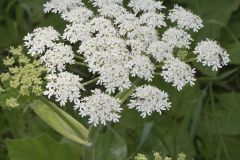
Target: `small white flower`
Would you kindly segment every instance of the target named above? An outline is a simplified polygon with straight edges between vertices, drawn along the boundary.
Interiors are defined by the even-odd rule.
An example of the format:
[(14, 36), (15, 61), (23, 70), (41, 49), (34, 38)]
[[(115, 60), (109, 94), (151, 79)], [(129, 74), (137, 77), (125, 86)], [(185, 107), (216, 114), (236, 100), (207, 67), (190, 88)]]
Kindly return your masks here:
[(44, 4), (44, 12), (46, 13), (50, 12), (57, 13), (62, 13), (68, 11), (69, 11), (83, 5), (84, 4), (80, 1), (82, 0), (52, 0)]
[(162, 37), (162, 41), (163, 41), (167, 43), (173, 47), (180, 48), (185, 48), (189, 49), (190, 47), (190, 46), (192, 39), (190, 35), (186, 32), (180, 29), (174, 28), (170, 28), (168, 29), (163, 33)]
[(153, 12), (147, 12), (143, 14), (140, 17), (140, 22), (141, 24), (145, 24), (154, 29), (156, 27), (161, 28), (159, 27), (166, 26), (166, 24), (164, 20), (165, 16), (164, 14)]
[(205, 66), (212, 67), (212, 71), (216, 71), (226, 65), (230, 62), (229, 56), (226, 51), (226, 50), (220, 47), (216, 41), (214, 41), (207, 39), (207, 40), (199, 42), (196, 47), (193, 53), (197, 55), (197, 61), (202, 63)]
[(126, 13), (127, 13), (126, 9), (123, 7), (117, 4), (110, 4), (112, 5), (108, 5), (104, 6), (99, 9), (100, 15), (111, 18), (115, 18), (120, 16)]
[(133, 55), (132, 58), (133, 59), (129, 61), (130, 70), (130, 74), (134, 77), (139, 76), (137, 77), (144, 78), (146, 80), (151, 81), (153, 77), (154, 71), (155, 68), (153, 64), (149, 58), (149, 57), (142, 55)]
[(109, 55), (113, 54), (116, 56), (121, 57), (126, 56), (126, 55), (128, 51), (126, 47), (125, 41), (123, 39), (115, 37), (95, 37), (97, 38), (92, 38), (88, 40), (83, 42), (80, 46), (78, 52), (82, 54), (87, 58), (91, 58), (93, 61), (95, 57), (93, 58), (90, 57), (94, 56), (95, 52), (108, 52), (108, 57), (111, 58), (111, 56)]
[(103, 8), (103, 7), (115, 4), (121, 5), (123, 2), (122, 0), (90, 0), (92, 1), (94, 6), (99, 6), (97, 7)]
[(72, 10), (68, 11), (70, 12), (65, 12), (61, 14), (61, 17), (65, 20), (72, 23), (84, 23), (88, 22), (91, 17), (93, 17), (93, 12), (90, 10), (84, 7), (79, 7), (77, 8), (76, 8)]
[(195, 69), (191, 69), (191, 67), (187, 64), (183, 62), (176, 58), (174, 60), (173, 58), (167, 60), (162, 68), (163, 70), (161, 74), (163, 78), (166, 82), (170, 83), (180, 91), (185, 85), (189, 83), (192, 87), (194, 84), (195, 79), (196, 81), (195, 77), (194, 79)]
[(98, 82), (98, 84), (104, 85), (105, 88), (108, 93), (115, 93), (117, 88), (119, 91), (123, 91), (124, 89), (128, 89), (130, 88), (132, 84), (129, 78), (129, 69), (125, 67), (122, 65), (117, 64), (113, 64), (107, 67), (106, 65), (100, 72), (100, 76)]
[(80, 47), (79, 49), (79, 53), (83, 54), (86, 59), (87, 64), (88, 62), (89, 71), (100, 74), (100, 77), (98, 83), (105, 86), (105, 87), (109, 93), (114, 93), (116, 89), (122, 90), (131, 86), (131, 82), (129, 78), (129, 70), (127, 66), (128, 60), (129, 62), (130, 56), (128, 49), (127, 51), (126, 45), (124, 40), (119, 38), (99, 37), (95, 38), (93, 38), (83, 42)]
[(97, 17), (95, 18), (94, 18), (90, 21), (88, 25), (90, 29), (92, 34), (96, 36), (94, 37), (116, 37), (118, 36), (117, 31), (112, 24), (113, 23), (109, 20), (103, 17)]
[(59, 40), (59, 38), (60, 34), (54, 29), (50, 26), (51, 27), (38, 28), (34, 29), (33, 33), (28, 33), (28, 35), (24, 37), (24, 44), (28, 49), (28, 54), (30, 54), (33, 56), (37, 54), (42, 54), (47, 48), (51, 48), (52, 47), (55, 45), (55, 41)]
[(130, 40), (134, 40), (135, 39), (139, 40), (146, 46), (147, 46), (153, 42), (157, 41), (158, 39), (157, 32), (156, 30), (151, 28), (151, 27), (144, 26), (140, 26), (140, 27), (128, 33), (128, 35), (127, 35)]
[(140, 113), (141, 111), (141, 116), (144, 118), (149, 115), (150, 115), (155, 111), (161, 114), (162, 111), (167, 110), (171, 107), (171, 103), (169, 102), (168, 101), (168, 94), (163, 91), (162, 91), (155, 87), (149, 85), (146, 85), (136, 88), (136, 91), (131, 95), (131, 99), (129, 105), (128, 103), (129, 108), (136, 108)]
[(91, 34), (89, 26), (84, 24), (78, 23), (74, 23), (70, 25), (67, 25), (65, 29), (62, 37), (67, 40), (72, 43), (77, 43), (75, 42), (82, 41), (80, 42), (87, 40), (91, 38)]
[(134, 12), (137, 13), (141, 11), (148, 12), (155, 12), (156, 10), (160, 10), (164, 8), (165, 8), (162, 4), (162, 2), (158, 1), (157, 2), (153, 0), (131, 0), (129, 4), (128, 5), (128, 6), (133, 8)]
[(99, 89), (95, 89), (95, 90), (91, 92), (93, 93), (91, 96), (83, 98), (80, 103), (77, 103), (74, 107), (74, 108), (79, 110), (79, 113), (82, 117), (89, 116), (89, 123), (91, 123), (95, 126), (98, 126), (96, 125), (100, 124), (106, 125), (107, 122), (115, 122), (113, 123), (119, 122), (120, 114), (118, 113), (121, 113), (122, 109), (120, 106), (120, 100), (118, 99), (116, 99), (106, 94), (101, 92)]
[(62, 43), (58, 43), (60, 44), (55, 44), (52, 48), (47, 50), (44, 55), (40, 58), (43, 63), (44, 63), (48, 70), (48, 72), (54, 73), (57, 71), (61, 72), (66, 69), (66, 64), (74, 64), (74, 54), (72, 50), (71, 46), (65, 45)]
[(156, 41), (156, 42), (151, 43), (149, 47), (148, 48), (146, 53), (151, 55), (159, 62), (161, 62), (165, 60), (173, 57), (173, 47), (171, 47), (168, 43), (160, 41)]
[(177, 22), (177, 24), (178, 28), (183, 29), (193, 29), (194, 32), (196, 32), (203, 27), (202, 20), (199, 16), (195, 15), (189, 11), (186, 10), (180, 6), (176, 5), (175, 5), (173, 10), (170, 11), (168, 18), (169, 20), (170, 18), (171, 22)]
[(137, 29), (141, 26), (139, 18), (135, 16), (136, 15), (129, 13), (124, 14), (120, 15), (122, 16), (116, 17), (115, 24), (115, 26), (116, 24), (119, 30), (119, 34), (124, 36), (124, 34), (125, 36), (128, 32), (133, 31)]
[(135, 55), (140, 54), (144, 52), (144, 53), (146, 52), (146, 48), (147, 48), (146, 44), (144, 44), (141, 40), (137, 39), (134, 39), (130, 40), (126, 40), (127, 47), (129, 51), (130, 53), (131, 51), (131, 54)]
[(82, 78), (81, 78), (78, 76), (68, 72), (62, 72), (56, 75), (52, 74), (51, 74), (47, 76), (48, 82), (46, 86), (46, 90), (44, 91), (44, 95), (47, 95), (49, 99), (50, 98), (53, 96), (55, 97), (55, 101), (60, 102), (60, 105), (63, 106), (69, 101), (72, 102), (77, 103), (79, 102), (80, 94), (80, 90), (84, 90), (82, 83), (81, 85)]

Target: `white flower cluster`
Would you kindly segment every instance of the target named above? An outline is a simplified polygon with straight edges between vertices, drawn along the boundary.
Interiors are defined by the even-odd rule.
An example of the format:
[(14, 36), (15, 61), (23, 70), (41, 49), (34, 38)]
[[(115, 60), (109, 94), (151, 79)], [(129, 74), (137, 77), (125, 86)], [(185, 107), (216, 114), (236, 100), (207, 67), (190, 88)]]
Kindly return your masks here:
[(61, 15), (62, 18), (67, 21), (73, 23), (84, 23), (88, 21), (92, 16), (93, 18), (93, 12), (89, 10), (84, 7), (79, 7), (77, 8), (76, 8), (72, 10), (71, 10), (68, 12), (63, 12)]
[(188, 11), (181, 7), (182, 6), (175, 5), (173, 10), (170, 11), (168, 18), (169, 19), (173, 22), (177, 22), (177, 27), (181, 29), (185, 29), (187, 30), (191, 29), (195, 32), (196, 32), (203, 27), (202, 22), (202, 20), (199, 16), (195, 15), (189, 11)]
[(73, 9), (83, 5), (83, 2), (82, 4), (81, 0), (52, 0), (50, 1), (45, 4), (44, 5), (44, 12), (62, 13)]
[(79, 102), (80, 94), (80, 90), (84, 90), (83, 86), (80, 82), (83, 80), (78, 76), (68, 72), (62, 72), (58, 74), (50, 74), (46, 77), (49, 81), (47, 85), (46, 86), (46, 90), (43, 95), (47, 95), (49, 99), (50, 98), (53, 96), (55, 97), (55, 101), (60, 102), (60, 105), (63, 106), (67, 103), (68, 99), (71, 102), (77, 103)]
[(28, 33), (28, 35), (24, 37), (24, 44), (28, 49), (28, 53), (32, 55), (33, 56), (37, 54), (42, 54), (48, 48), (49, 48), (53, 47), (55, 43), (54, 42), (58, 40), (60, 35), (53, 27), (46, 27), (42, 28), (36, 28), (33, 32), (32, 34)]
[(177, 87), (178, 90), (181, 90), (188, 82), (192, 87), (194, 84), (195, 79), (196, 81), (195, 77), (194, 79), (195, 69), (191, 69), (191, 67), (187, 64), (183, 62), (182, 62), (178, 59), (168, 59), (165, 63), (162, 68), (163, 70), (161, 74), (166, 82), (172, 83), (172, 85)]
[(147, 50), (147, 54), (149, 54), (153, 56), (158, 62), (163, 62), (165, 60), (173, 57), (173, 47), (171, 47), (171, 45), (165, 42), (161, 41), (157, 41), (152, 43), (151, 43)]
[(141, 115), (144, 119), (147, 115), (150, 115), (155, 111), (160, 113), (160, 115), (162, 111), (167, 110), (171, 107), (171, 103), (169, 102), (168, 101), (168, 94), (163, 91), (162, 91), (155, 87), (151, 86), (144, 85), (137, 88), (136, 89), (135, 93), (132, 94), (131, 99), (129, 105), (128, 103), (129, 108), (137, 108), (135, 109), (142, 113), (141, 114)]
[(49, 72), (53, 73), (57, 71), (61, 72), (65, 70), (66, 68), (66, 64), (74, 64), (75, 61), (73, 60), (74, 56), (74, 54), (71, 47), (62, 43), (57, 43), (59, 44), (56, 44), (51, 48), (47, 50), (43, 56), (41, 56), (41, 60), (45, 65), (48, 69), (48, 73)]
[(158, 10), (163, 10), (161, 9), (165, 8), (162, 4), (162, 2), (157, 1), (159, 2), (157, 2), (153, 0), (131, 0), (129, 4), (129, 7), (132, 7), (135, 13), (137, 13), (141, 11), (148, 12), (154, 12)]
[(170, 28), (168, 29), (163, 33), (162, 38), (163, 41), (168, 44), (172, 47), (175, 48), (173, 47), (180, 48), (185, 48), (189, 49), (190, 48), (189, 44), (190, 45), (192, 40), (189, 34), (183, 30), (181, 29), (174, 28)]
[(96, 126), (99, 124), (107, 125), (106, 124), (107, 121), (118, 122), (120, 117), (119, 113), (123, 110), (122, 109), (120, 106), (120, 100), (118, 99), (116, 99), (107, 94), (103, 93), (98, 89), (96, 89), (92, 91), (92, 95), (88, 97), (84, 97), (81, 101), (82, 102), (75, 103), (77, 104), (73, 107), (78, 110), (79, 110), (80, 115), (84, 117), (87, 116), (89, 116), (89, 123), (93, 123), (95, 127)]
[[(201, 18), (177, 5), (166, 14), (165, 8), (160, 1), (150, 0), (129, 0), (128, 7), (124, 7), (123, 0), (89, 0), (97, 11), (90, 10), (81, 0), (51, 0), (44, 5), (44, 11), (47, 12), (59, 13), (67, 23), (64, 33), (61, 35), (51, 27), (39, 28), (36, 29), (25, 37), (25, 45), (28, 49), (29, 54), (33, 55), (38, 55), (49, 71), (47, 88), (45, 94), (50, 97), (54, 96), (63, 106), (68, 100), (75, 103), (75, 108), (79, 109), (80, 115), (90, 117), (89, 122), (95, 125), (100, 124), (106, 124), (107, 121), (117, 122), (120, 116), (121, 109), (119, 101), (110, 96), (120, 91), (131, 89), (137, 85), (132, 82), (133, 79), (138, 79), (150, 81), (154, 78), (156, 68), (164, 80), (180, 90), (187, 84), (194, 85), (195, 77), (194, 79), (195, 70), (181, 58), (178, 54), (182, 49), (191, 51), (191, 43), (193, 40), (190, 35), (191, 31), (196, 32), (203, 27)], [(143, 86), (137, 88), (135, 93), (133, 93), (129, 108), (135, 108), (141, 112), (142, 117), (149, 115), (154, 111), (160, 112), (171, 107), (166, 93), (152, 86)], [(75, 75), (66, 71), (66, 65), (75, 63), (74, 59), (75, 55), (70, 45), (64, 44), (63, 41), (79, 47), (76, 57), (82, 56), (80, 64), (86, 64), (89, 71), (99, 76), (97, 85), (103, 85), (107, 91), (104, 93), (97, 89), (92, 92), (92, 96), (80, 98), (80, 90), (83, 90), (82, 79)], [(214, 41), (207, 40), (199, 43), (195, 49), (194, 53), (197, 57), (197, 61), (204, 65), (213, 67), (213, 70), (217, 70), (229, 62), (228, 54)]]
[(213, 71), (217, 71), (220, 67), (221, 68), (229, 63), (230, 59), (229, 60), (229, 56), (226, 51), (226, 50), (220, 47), (216, 41), (214, 41), (207, 39), (207, 40), (199, 42), (197, 45), (197, 46), (193, 52), (193, 53), (197, 55), (197, 61), (202, 63), (204, 65), (212, 68)]

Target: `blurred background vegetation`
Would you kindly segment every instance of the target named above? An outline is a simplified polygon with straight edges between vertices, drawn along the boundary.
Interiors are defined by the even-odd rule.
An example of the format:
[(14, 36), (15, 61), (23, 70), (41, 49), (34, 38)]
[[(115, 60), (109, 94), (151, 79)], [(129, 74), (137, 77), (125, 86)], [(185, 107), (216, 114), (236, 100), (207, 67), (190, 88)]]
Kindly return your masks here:
[[(169, 93), (173, 106), (171, 110), (160, 116), (157, 114), (145, 119), (141, 119), (135, 111), (129, 110), (125, 110), (119, 124), (102, 128), (96, 138), (95, 153), (96, 160), (122, 160), (129, 159), (137, 153), (143, 153), (151, 156), (153, 150), (173, 157), (182, 152), (188, 155), (188, 159), (205, 160), (239, 160), (240, 154), (240, 62), (240, 0), (164, 0), (164, 4), (170, 7), (177, 3), (191, 10), (203, 18), (205, 27), (198, 34), (194, 35), (196, 42), (205, 37), (213, 38), (219, 41), (224, 48), (229, 52), (231, 60), (231, 64), (217, 73), (193, 63), (193, 64), (199, 71), (197, 84), (193, 87), (185, 87), (183, 91), (179, 92), (169, 85), (162, 81), (161, 77), (156, 77), (152, 83), (156, 84)], [(76, 144), (62, 137), (50, 128), (30, 111), (9, 111), (0, 108), (0, 160), (71, 160), (79, 160), (82, 153), (81, 148)], [(17, 46), (22, 44), (23, 36), (32, 31), (35, 27), (53, 25), (59, 32), (63, 31), (65, 25), (58, 15), (51, 14), (43, 15), (43, 4), (46, 0), (0, 0), (0, 59), (9, 46)], [(67, 112), (72, 112), (71, 108), (67, 108)], [(0, 70), (2, 69), (1, 63)]]

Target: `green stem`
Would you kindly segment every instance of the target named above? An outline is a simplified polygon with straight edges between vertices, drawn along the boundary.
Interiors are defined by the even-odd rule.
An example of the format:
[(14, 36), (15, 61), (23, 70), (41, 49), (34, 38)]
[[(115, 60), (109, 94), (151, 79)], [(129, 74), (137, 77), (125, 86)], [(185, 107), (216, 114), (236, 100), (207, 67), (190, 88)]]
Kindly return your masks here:
[(76, 59), (77, 58), (81, 60), (85, 60), (85, 58), (81, 56), (77, 55), (74, 55)]
[(192, 62), (198, 59), (196, 58), (191, 58), (185, 61), (187, 63), (188, 62)]
[(120, 99), (120, 103), (121, 105), (124, 104), (124, 103), (134, 91), (136, 86), (137, 86), (141, 83), (141, 79), (137, 78), (139, 79), (136, 79), (133, 83), (133, 87), (132, 87), (129, 89), (123, 90), (123, 91), (118, 93), (115, 97), (115, 98), (119, 98)]
[(86, 86), (93, 83), (98, 81), (99, 79), (99, 77), (95, 78), (84, 83), (83, 82), (83, 86)]
[(89, 142), (93, 145), (89, 146), (85, 146), (84, 148), (84, 151), (83, 160), (94, 160), (95, 158), (94, 150), (95, 148), (96, 140), (100, 130), (101, 130), (102, 126), (96, 127), (95, 128), (92, 124), (89, 129), (88, 139), (88, 143)]
[(75, 62), (76, 65), (85, 66), (83, 67), (88, 67), (88, 64), (80, 62)]
[(129, 96), (130, 98), (130, 96), (135, 90), (135, 88), (131, 88), (126, 92), (125, 93), (121, 98), (120, 101), (120, 105), (124, 104), (125, 102), (128, 98)]
[(94, 150), (93, 137), (93, 133), (94, 127), (92, 126), (90, 126), (89, 131), (88, 138), (87, 136), (87, 141), (91, 143), (93, 145), (89, 146), (84, 146), (84, 149), (83, 160), (94, 160)]

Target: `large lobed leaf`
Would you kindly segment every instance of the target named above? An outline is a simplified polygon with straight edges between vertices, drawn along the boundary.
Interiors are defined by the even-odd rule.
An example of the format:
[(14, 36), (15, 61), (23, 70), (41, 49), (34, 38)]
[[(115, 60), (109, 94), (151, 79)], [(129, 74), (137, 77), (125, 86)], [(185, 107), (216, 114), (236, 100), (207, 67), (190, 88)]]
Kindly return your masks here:
[(31, 138), (24, 138), (12, 140), (8, 140), (6, 141), (8, 150), (9, 152), (9, 156), (10, 160), (68, 160), (66, 159), (73, 160), (79, 160), (80, 158), (77, 153), (73, 150), (67, 145), (65, 144), (61, 144), (49, 136), (45, 134), (39, 136)]

